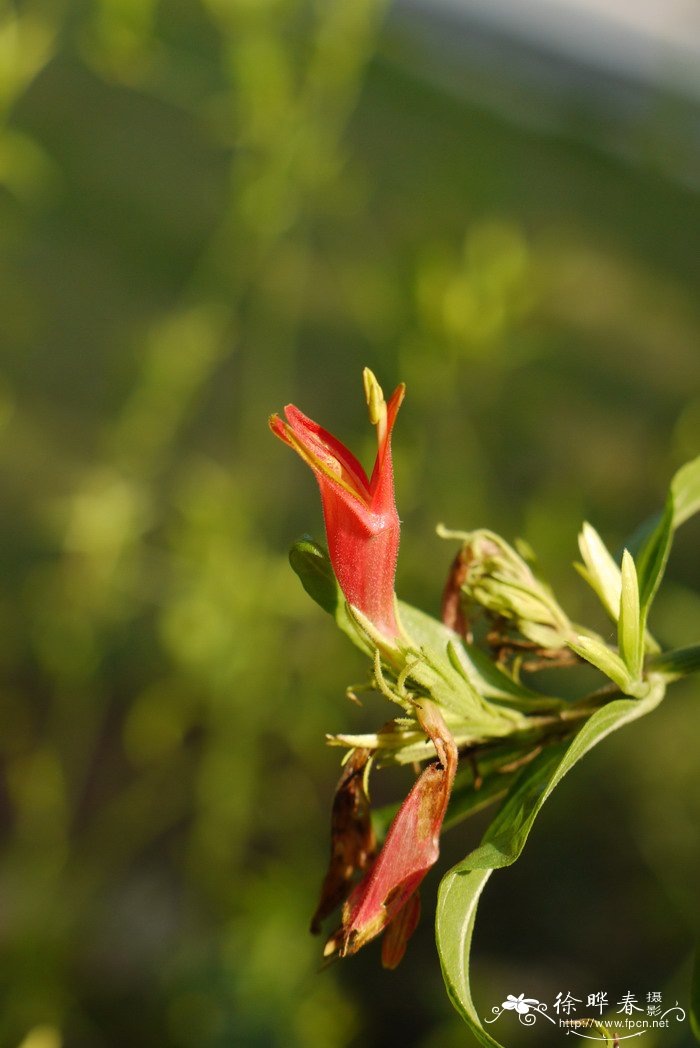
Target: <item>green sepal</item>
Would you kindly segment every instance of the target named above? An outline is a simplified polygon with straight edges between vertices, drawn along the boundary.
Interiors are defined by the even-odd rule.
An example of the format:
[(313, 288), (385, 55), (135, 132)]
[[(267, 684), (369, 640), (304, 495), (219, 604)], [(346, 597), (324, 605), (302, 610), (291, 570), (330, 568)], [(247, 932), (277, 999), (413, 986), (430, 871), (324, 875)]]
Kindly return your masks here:
[(526, 719), (520, 711), (493, 704), (480, 694), (450, 653), (450, 646), (457, 639), (455, 634), (440, 622), (408, 604), (397, 602), (397, 611), (402, 633), (395, 641), (388, 641), (358, 609), (348, 606), (348, 613), (358, 631), (364, 635), (368, 644), (379, 653), (394, 681), (390, 679), (377, 681), (380, 691), (390, 690), (393, 701), (403, 702), (403, 692), (411, 692), (419, 703), (422, 696), (431, 698), (442, 710), (453, 733), (460, 727), (464, 730), (468, 728), (474, 738), (501, 737), (526, 726)]
[(550, 586), (533, 571), (533, 555), (531, 549), (521, 542), (520, 549), (527, 555), (527, 559), (499, 535), (486, 529), (479, 529), (469, 533), (449, 530), (438, 524), (437, 532), (440, 537), (452, 540), (460, 540), (469, 567), (461, 588), (462, 597), (467, 603), (486, 610), (490, 613), (504, 619), (524, 637), (539, 647), (556, 650), (563, 647), (571, 630), (569, 619), (556, 600)]
[(527, 712), (550, 712), (568, 705), (563, 700), (549, 696), (543, 696), (517, 681), (503, 668), (495, 664), (487, 654), (472, 644), (467, 644), (448, 626), (422, 611), (400, 600), (398, 606), (400, 621), (413, 643), (434, 654), (446, 671), (445, 654), (448, 664), (464, 678), (473, 693), (488, 700), (506, 704), (511, 708)]
[(519, 773), (479, 847), (447, 873), (440, 885), (436, 918), (436, 936), (443, 974), (450, 999), (479, 1043), (490, 1048), (503, 1048), (483, 1027), (472, 997), (469, 973), (470, 949), (479, 898), (493, 870), (512, 864), (520, 855), (535, 820), (545, 801), (571, 767), (610, 733), (653, 710), (664, 697), (664, 682), (655, 679), (646, 697), (640, 701), (625, 699), (614, 700), (595, 712), (571, 741), (549, 748)]

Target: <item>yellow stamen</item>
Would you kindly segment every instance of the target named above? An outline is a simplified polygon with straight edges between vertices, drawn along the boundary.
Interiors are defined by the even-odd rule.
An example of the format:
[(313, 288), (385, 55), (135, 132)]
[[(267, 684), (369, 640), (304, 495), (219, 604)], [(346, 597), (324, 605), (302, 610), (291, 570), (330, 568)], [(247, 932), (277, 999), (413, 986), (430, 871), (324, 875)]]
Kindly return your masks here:
[(363, 381), (370, 421), (377, 428), (377, 435), (378, 445), (381, 445), (386, 436), (387, 424), (387, 408), (382, 389), (373, 373), (369, 368), (365, 367), (363, 371)]

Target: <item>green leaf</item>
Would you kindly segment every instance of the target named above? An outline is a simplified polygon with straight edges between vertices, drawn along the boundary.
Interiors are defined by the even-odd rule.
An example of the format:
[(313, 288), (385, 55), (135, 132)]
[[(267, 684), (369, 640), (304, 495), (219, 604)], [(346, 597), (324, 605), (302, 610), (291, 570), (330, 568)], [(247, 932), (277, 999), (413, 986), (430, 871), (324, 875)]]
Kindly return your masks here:
[(657, 528), (658, 528), (662, 518), (662, 512), (658, 511), (638, 525), (627, 539), (623, 548), (627, 548), (633, 556), (637, 556)]
[(700, 670), (700, 643), (662, 653), (649, 661), (648, 668), (665, 676), (667, 680), (673, 680), (681, 678)]
[(635, 551), (639, 585), (641, 620), (645, 626), (649, 608), (663, 576), (671, 547), (674, 530), (700, 510), (700, 456), (678, 469), (671, 482), (664, 510), (648, 520), (636, 530), (629, 545), (630, 550)]
[(645, 615), (662, 577), (672, 540), (673, 532), (686, 521), (700, 510), (700, 455), (679, 469), (671, 480), (667, 501), (663, 511), (652, 516), (640, 525), (627, 542), (627, 547), (636, 557), (638, 569), (642, 611)]
[(625, 550), (622, 557), (621, 578), (622, 583), (618, 627), (618, 642), (621, 655), (633, 680), (640, 680), (643, 658), (643, 627), (640, 608), (640, 595), (637, 574), (634, 561), (629, 551)]
[(605, 546), (597, 531), (586, 521), (579, 536), (579, 547), (586, 568), (579, 565), (574, 565), (597, 594), (613, 621), (617, 622), (619, 616), (621, 585), (621, 575), (619, 567)]
[(344, 601), (327, 552), (310, 538), (305, 536), (291, 547), (289, 554), (289, 560), (292, 568), (299, 578), (305, 590), (320, 607), (331, 615), (335, 615), (339, 603)]
[(646, 698), (638, 700), (618, 699), (596, 711), (572, 740), (546, 750), (518, 775), (503, 804), (484, 837), (482, 845), (446, 874), (440, 885), (436, 921), (436, 937), (444, 978), (450, 999), (480, 1044), (493, 1048), (503, 1048), (484, 1028), (472, 998), (469, 971), (471, 943), (479, 898), (493, 870), (513, 863), (521, 852), (536, 818), (545, 801), (572, 766), (609, 734), (652, 710), (663, 698), (664, 684), (655, 680)]
[(670, 490), (673, 502), (673, 524), (674, 530), (700, 510), (700, 455), (679, 469), (672, 479)]
[(649, 608), (663, 576), (671, 547), (673, 535), (674, 502), (670, 493), (665, 507), (656, 525), (641, 546), (636, 557), (639, 590), (641, 621), (645, 624)]
[(472, 939), (478, 905), (481, 894), (493, 870), (489, 869), (471, 870), (457, 866), (444, 877), (440, 885), (436, 918), (436, 937), (444, 981), (451, 1002), (479, 1043), (487, 1048), (504, 1048), (483, 1027), (471, 994), (469, 967)]
[(570, 647), (583, 658), (597, 668), (613, 681), (626, 694), (631, 693), (632, 679), (624, 661), (600, 640), (596, 638), (580, 635), (568, 642)]

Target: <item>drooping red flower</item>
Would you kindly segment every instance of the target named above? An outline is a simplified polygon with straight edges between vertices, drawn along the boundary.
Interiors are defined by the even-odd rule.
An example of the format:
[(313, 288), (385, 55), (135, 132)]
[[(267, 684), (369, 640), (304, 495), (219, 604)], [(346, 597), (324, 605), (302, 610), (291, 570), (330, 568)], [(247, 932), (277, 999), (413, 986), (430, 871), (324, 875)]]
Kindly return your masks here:
[(382, 946), (382, 964), (388, 968), (396, 968), (404, 953), (408, 939), (415, 929), (420, 915), (419, 885), (439, 857), (439, 839), (457, 767), (457, 750), (453, 739), (436, 707), (426, 703), (421, 713), (422, 725), (434, 743), (439, 759), (426, 767), (412, 787), (391, 824), (379, 855), (369, 871), (350, 893), (343, 909), (342, 926), (327, 942), (326, 956), (338, 951), (341, 956), (354, 953), (386, 929)]
[(270, 416), (269, 424), (273, 432), (296, 451), (313, 470), (320, 488), (330, 557), (337, 580), (348, 603), (361, 611), (381, 633), (393, 640), (399, 632), (395, 611), (394, 581), (399, 542), (400, 524), (395, 504), (391, 444), (391, 432), (406, 389), (403, 384), (398, 385), (387, 404), (372, 372), (365, 367), (363, 378), (371, 422), (376, 426), (378, 450), (370, 479), (355, 456), (336, 438), (292, 405), (287, 405), (284, 410), (286, 421), (275, 415)]

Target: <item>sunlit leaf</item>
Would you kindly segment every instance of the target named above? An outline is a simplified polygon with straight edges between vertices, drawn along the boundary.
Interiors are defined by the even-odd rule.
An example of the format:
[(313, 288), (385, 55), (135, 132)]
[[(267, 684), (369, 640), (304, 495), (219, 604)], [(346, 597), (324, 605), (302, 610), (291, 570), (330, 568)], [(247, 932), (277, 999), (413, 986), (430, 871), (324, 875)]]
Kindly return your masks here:
[(585, 570), (579, 565), (575, 565), (597, 594), (612, 619), (617, 622), (619, 614), (621, 586), (621, 575), (619, 567), (607, 549), (598, 533), (590, 524), (585, 522), (579, 537), (579, 548), (585, 564)]
[(640, 609), (640, 595), (637, 574), (634, 561), (629, 551), (625, 550), (622, 557), (621, 578), (622, 584), (620, 606), (620, 614), (618, 622), (618, 640), (620, 653), (633, 680), (638, 680), (641, 674), (643, 653), (643, 636)]
[(570, 640), (569, 645), (575, 652), (602, 672), (621, 688), (622, 692), (629, 693), (631, 682), (631, 677), (625, 662), (614, 652), (598, 639), (580, 635), (574, 640)]
[(700, 511), (700, 455), (680, 468), (673, 478), (670, 489), (673, 501), (673, 527), (677, 528), (696, 513)]

